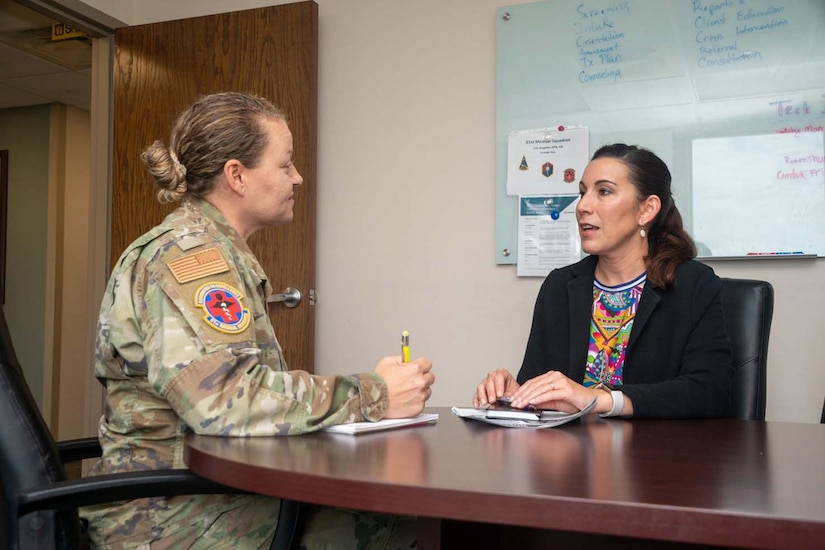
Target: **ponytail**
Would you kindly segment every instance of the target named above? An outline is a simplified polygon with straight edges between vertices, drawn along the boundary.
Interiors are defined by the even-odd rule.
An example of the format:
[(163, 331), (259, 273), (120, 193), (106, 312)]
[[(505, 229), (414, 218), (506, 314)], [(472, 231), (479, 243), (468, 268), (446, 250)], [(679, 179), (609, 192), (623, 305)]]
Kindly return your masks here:
[(675, 282), (676, 270), (680, 264), (696, 256), (696, 249), (694, 241), (684, 229), (681, 215), (671, 199), (670, 206), (667, 212), (660, 212), (649, 229), (648, 236), (649, 251), (645, 261), (647, 272), (647, 278), (658, 287), (666, 290), (672, 287)]

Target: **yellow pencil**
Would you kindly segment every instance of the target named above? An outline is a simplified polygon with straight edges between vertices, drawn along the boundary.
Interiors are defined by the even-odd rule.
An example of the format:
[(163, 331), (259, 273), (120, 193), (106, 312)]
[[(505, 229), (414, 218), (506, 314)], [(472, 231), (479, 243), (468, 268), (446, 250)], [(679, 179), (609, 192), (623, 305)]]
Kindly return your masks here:
[(409, 331), (403, 330), (401, 337), (402, 345), (401, 349), (402, 361), (407, 364), (410, 360), (409, 335)]

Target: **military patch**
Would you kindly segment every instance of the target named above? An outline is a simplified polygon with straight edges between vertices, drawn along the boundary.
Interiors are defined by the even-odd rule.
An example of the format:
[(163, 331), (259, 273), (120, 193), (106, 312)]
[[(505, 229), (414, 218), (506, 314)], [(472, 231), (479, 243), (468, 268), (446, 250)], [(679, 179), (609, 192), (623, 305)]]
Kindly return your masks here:
[(188, 236), (181, 238), (176, 241), (177, 246), (184, 252), (196, 247), (204, 244), (205, 242), (202, 237), (192, 236)]
[(239, 290), (223, 282), (209, 282), (199, 287), (195, 294), (195, 305), (202, 308), (205, 312), (204, 320), (214, 329), (229, 334), (236, 334), (242, 332), (250, 325), (251, 317), (249, 310), (243, 307), (241, 301), (244, 297)]
[(167, 265), (178, 282), (182, 284), (204, 277), (225, 272), (229, 270), (229, 266), (216, 246), (196, 253), (181, 257), (167, 263)]

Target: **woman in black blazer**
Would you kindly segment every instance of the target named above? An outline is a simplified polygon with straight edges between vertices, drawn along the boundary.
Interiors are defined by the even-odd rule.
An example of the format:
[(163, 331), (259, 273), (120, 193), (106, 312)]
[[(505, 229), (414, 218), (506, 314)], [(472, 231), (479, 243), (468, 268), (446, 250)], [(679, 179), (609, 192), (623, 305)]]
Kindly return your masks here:
[(721, 282), (711, 268), (694, 260), (697, 248), (686, 232), (671, 193), (671, 175), (665, 163), (649, 150), (616, 143), (598, 149), (587, 166), (579, 186), (580, 198), (576, 210), (583, 251), (590, 254), (578, 263), (550, 272), (538, 295), (525, 356), (517, 379), (504, 369), (493, 371), (478, 385), (474, 399), (475, 406), (484, 406), (508, 395), (514, 407), (534, 406), (571, 412), (580, 410), (597, 397), (594, 411), (605, 416), (676, 418), (724, 416), (729, 400), (733, 368), (720, 297)]

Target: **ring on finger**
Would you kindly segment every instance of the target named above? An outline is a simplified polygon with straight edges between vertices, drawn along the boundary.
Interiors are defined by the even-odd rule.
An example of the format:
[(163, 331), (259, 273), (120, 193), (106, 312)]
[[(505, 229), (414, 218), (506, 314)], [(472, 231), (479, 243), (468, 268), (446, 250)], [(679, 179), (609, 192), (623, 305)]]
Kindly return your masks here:
[(555, 386), (553, 382), (550, 382), (550, 387), (551, 391), (555, 390)]

